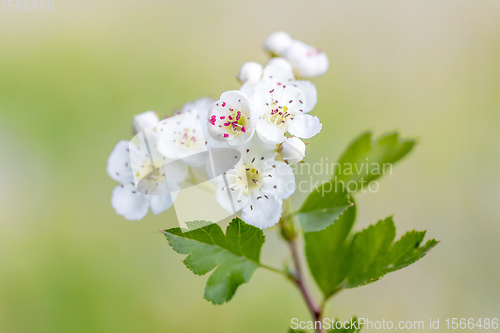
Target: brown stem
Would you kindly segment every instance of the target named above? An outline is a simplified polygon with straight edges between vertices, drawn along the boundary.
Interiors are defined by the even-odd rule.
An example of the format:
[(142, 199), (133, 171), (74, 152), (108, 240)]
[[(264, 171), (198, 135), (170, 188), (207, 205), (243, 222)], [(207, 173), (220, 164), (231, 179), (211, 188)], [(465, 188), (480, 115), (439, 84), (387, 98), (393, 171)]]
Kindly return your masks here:
[(312, 294), (304, 279), (303, 272), (303, 268), (302, 263), (300, 258), (297, 244), (296, 239), (289, 239), (288, 243), (290, 247), (296, 271), (294, 279), (295, 284), (298, 286), (315, 322), (319, 321), (321, 322), (316, 329), (316, 333), (323, 333), (325, 332), (322, 326), (322, 308), (318, 305), (314, 299)]

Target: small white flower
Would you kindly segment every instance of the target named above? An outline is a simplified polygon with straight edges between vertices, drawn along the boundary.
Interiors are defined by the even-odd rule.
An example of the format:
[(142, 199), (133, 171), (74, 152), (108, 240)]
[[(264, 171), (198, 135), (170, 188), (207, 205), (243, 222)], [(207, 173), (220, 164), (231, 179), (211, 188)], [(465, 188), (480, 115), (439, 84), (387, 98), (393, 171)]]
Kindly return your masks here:
[(209, 110), (209, 117), (208, 132), (214, 139), (227, 142), (231, 146), (236, 146), (241, 145), (249, 141), (253, 136), (255, 129), (256, 115), (252, 110), (248, 97), (243, 93), (239, 91), (226, 91), (221, 96), (219, 100), (212, 104)]
[(264, 42), (265, 48), (273, 55), (282, 57), (289, 61), (297, 77), (310, 78), (322, 75), (328, 70), (329, 64), (326, 54), (319, 49), (297, 40), (293, 40), (286, 32), (275, 32), (267, 37)]
[(204, 136), (199, 114), (195, 111), (187, 111), (163, 120), (159, 123), (158, 150), (162, 155), (171, 160), (182, 160), (191, 166), (199, 167), (205, 162), (206, 156), (204, 153), (207, 151), (207, 142)]
[(270, 227), (277, 224), (282, 213), (282, 200), (288, 198), (295, 190), (295, 180), (292, 168), (283, 162), (275, 161), (276, 152), (274, 145), (266, 145), (256, 137), (248, 143), (239, 148), (242, 157), (238, 164), (225, 173), (227, 182), (219, 181), (216, 190), (216, 199), (223, 208), (232, 213), (241, 209), (242, 213), (241, 217), (247, 223), (262, 229)]
[[(141, 143), (137, 144), (133, 142), (124, 140), (118, 143), (108, 158), (107, 171), (110, 177), (120, 183), (112, 192), (111, 203), (117, 214), (124, 216), (127, 220), (141, 220), (147, 213), (149, 209), (156, 215), (171, 207), (173, 199), (169, 192), (179, 189), (178, 184), (187, 176), (187, 166), (181, 162), (171, 162), (161, 157), (155, 149), (155, 140), (151, 140), (151, 145), (149, 150)], [(136, 183), (136, 179), (141, 180)], [(153, 165), (151, 162), (153, 157)]]
[(288, 137), (280, 146), (280, 151), (284, 160), (289, 164), (293, 164), (301, 162), (305, 156), (306, 145), (303, 141), (296, 137)]
[(254, 107), (260, 116), (256, 126), (256, 130), (260, 139), (268, 144), (279, 144), (286, 140), (285, 133), (302, 138), (309, 139), (321, 131), (322, 125), (317, 117), (305, 114), (304, 109), (304, 95), (302, 91), (296, 87), (283, 84), (270, 85), (264, 82), (255, 88), (254, 103)]
[(136, 134), (151, 126), (152, 126), (156, 125), (159, 121), (159, 119), (155, 111), (147, 111), (134, 116), (133, 121), (133, 129)]

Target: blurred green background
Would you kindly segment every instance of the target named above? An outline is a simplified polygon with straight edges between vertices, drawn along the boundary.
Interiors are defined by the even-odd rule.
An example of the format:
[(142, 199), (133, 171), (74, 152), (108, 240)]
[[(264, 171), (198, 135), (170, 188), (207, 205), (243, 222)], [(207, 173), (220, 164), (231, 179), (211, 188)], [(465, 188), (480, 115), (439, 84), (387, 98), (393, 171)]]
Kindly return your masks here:
[[(442, 240), (439, 246), (418, 264), (390, 275), (375, 284), (342, 293), (328, 305), (327, 316), (348, 319), (352, 314), (376, 320), (423, 320), (452, 317), (498, 317), (500, 313), (500, 203), (500, 147), (500, 2), (480, 0), (287, 1), (55, 1), (55, 12), (0, 13), (0, 310), (0, 332), (286, 332), (291, 318), (310, 319), (298, 292), (278, 275), (258, 270), (249, 285), (242, 286), (229, 304), (215, 307), (201, 298), (206, 278), (195, 276), (180, 263), (183, 257), (173, 252), (157, 229), (176, 225), (172, 211), (133, 223), (115, 215), (109, 201), (115, 183), (105, 174), (106, 159), (117, 141), (131, 138), (131, 116), (150, 109), (165, 114), (200, 96), (218, 97), (222, 91), (239, 88), (234, 77), (243, 61), (267, 61), (260, 43), (271, 32), (282, 29), (328, 53), (332, 69), (315, 81), (320, 96), (315, 112), (323, 122), (323, 131), (309, 144), (307, 160), (313, 162), (323, 157), (333, 161), (356, 134), (369, 128), (377, 134), (394, 129), (420, 140), (417, 150), (380, 183), (380, 192), (359, 195), (358, 229), (394, 213), (399, 235), (409, 229), (428, 229), (428, 235)], [(262, 257), (267, 264), (279, 265), (288, 255), (273, 230), (268, 230)], [(293, 199), (300, 204), (300, 194)]]

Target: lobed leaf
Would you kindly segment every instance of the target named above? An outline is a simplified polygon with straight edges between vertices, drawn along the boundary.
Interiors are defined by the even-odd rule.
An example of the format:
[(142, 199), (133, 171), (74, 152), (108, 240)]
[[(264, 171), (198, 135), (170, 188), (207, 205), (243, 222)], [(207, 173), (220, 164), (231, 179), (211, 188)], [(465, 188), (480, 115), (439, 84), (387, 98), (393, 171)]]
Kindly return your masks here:
[(192, 272), (198, 275), (203, 275), (214, 270), (208, 279), (205, 289), (204, 298), (215, 304), (222, 304), (230, 300), (239, 286), (249, 281), (253, 273), (259, 266), (260, 251), (265, 240), (262, 230), (244, 223), (241, 219), (236, 218), (228, 225), (225, 236), (219, 225), (205, 221), (187, 222), (188, 230), (184, 232), (179, 228), (174, 228), (163, 231), (170, 245), (177, 253), (189, 255), (182, 261)]
[(395, 229), (392, 217), (388, 217), (356, 234), (353, 239), (351, 249), (351, 267), (348, 273), (346, 287), (351, 288), (373, 282), (379, 279), (388, 273), (398, 270), (416, 262), (420, 259), (438, 243), (435, 239), (429, 240), (424, 246), (420, 246), (425, 236), (425, 231), (419, 232), (415, 231), (411, 231), (405, 234), (400, 240), (393, 244), (395, 236)]

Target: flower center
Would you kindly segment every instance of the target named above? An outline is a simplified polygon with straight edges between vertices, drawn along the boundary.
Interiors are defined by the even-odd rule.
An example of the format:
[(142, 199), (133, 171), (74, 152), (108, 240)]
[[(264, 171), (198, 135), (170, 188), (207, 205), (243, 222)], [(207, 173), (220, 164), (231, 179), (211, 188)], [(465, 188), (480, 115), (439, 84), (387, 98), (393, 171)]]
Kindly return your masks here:
[(293, 114), (289, 113), (287, 106), (280, 106), (273, 102), (270, 106), (270, 110), (266, 115), (265, 113), (264, 119), (270, 123), (280, 128), (287, 128), (290, 122), (294, 120)]
[(227, 116), (220, 116), (218, 117), (214, 115), (211, 116), (210, 121), (211, 124), (220, 128), (224, 130), (224, 137), (227, 138), (231, 135), (233, 137), (246, 132), (248, 120), (245, 114), (244, 115), (241, 111), (237, 111), (231, 108), (230, 108)]
[(185, 128), (184, 127), (184, 131), (179, 132), (179, 137), (178, 141), (182, 147), (186, 150), (192, 149), (193, 148), (199, 144), (200, 144), (202, 140), (201, 140), (197, 137), (195, 129)]
[(258, 190), (263, 186), (263, 178), (260, 171), (255, 166), (251, 165), (241, 165), (240, 167), (234, 168), (228, 171), (229, 175), (233, 178), (234, 184), (234, 188), (238, 188), (241, 192), (242, 195), (248, 195), (251, 191)]
[(258, 169), (251, 167), (253, 168), (246, 168), (246, 176), (248, 184), (248, 188), (250, 191), (257, 190), (261, 188), (263, 184), (262, 182), (262, 178), (260, 174)]
[[(146, 194), (167, 194), (168, 189), (164, 186), (166, 182), (166, 178), (165, 171), (161, 168), (156, 167), (152, 167), (151, 163), (148, 161), (135, 173), (136, 179), (140, 179), (137, 187), (140, 192)], [(159, 161), (155, 161), (155, 165), (161, 165)]]

